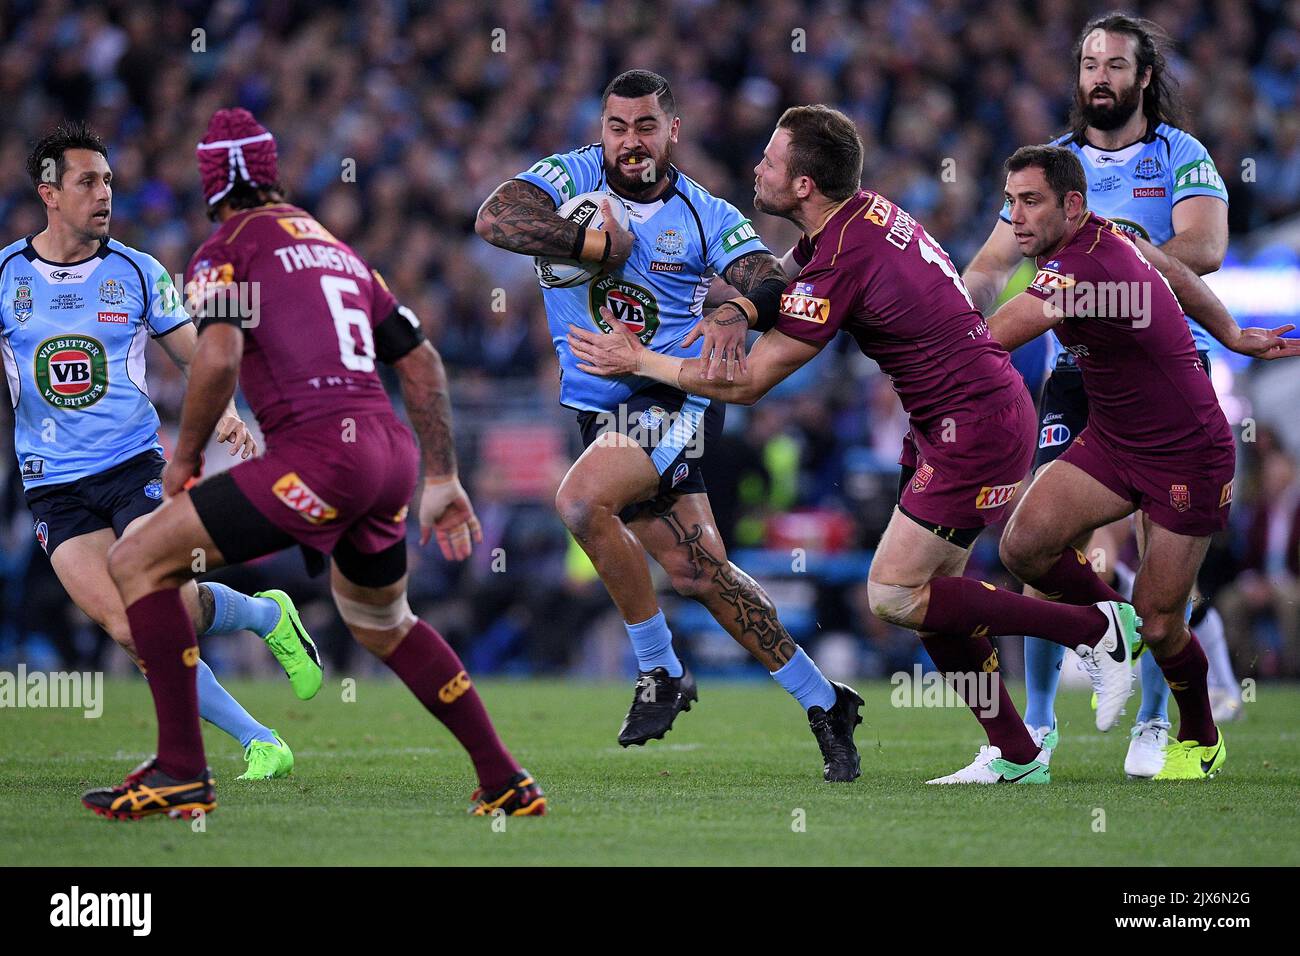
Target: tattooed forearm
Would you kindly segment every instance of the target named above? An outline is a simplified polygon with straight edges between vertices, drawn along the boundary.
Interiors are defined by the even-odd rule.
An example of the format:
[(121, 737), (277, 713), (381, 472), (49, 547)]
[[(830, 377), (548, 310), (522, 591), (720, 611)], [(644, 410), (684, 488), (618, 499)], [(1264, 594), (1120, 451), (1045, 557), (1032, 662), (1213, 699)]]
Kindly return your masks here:
[(495, 246), (523, 254), (567, 257), (572, 254), (583, 227), (559, 217), (551, 200), (542, 189), (520, 180), (510, 180), (498, 187), (479, 209), (475, 226), (477, 234)]
[(430, 344), (425, 342), (396, 362), (393, 366), (399, 377), (403, 399), (412, 428), (419, 440), (425, 478), (452, 476), (457, 471), (451, 419), (451, 407), (447, 377), (440, 357)]
[(741, 257), (729, 265), (724, 274), (724, 279), (743, 294), (747, 294), (755, 289), (766, 279), (775, 277), (783, 281), (787, 280), (776, 257), (766, 252), (756, 252)]
[(688, 561), (696, 577), (712, 584), (711, 593), (700, 598), (723, 627), (757, 659), (771, 670), (775, 670), (787, 663), (797, 651), (797, 646), (780, 621), (772, 601), (755, 581), (735, 565), (714, 555), (703, 542), (704, 530), (697, 522), (688, 532), (676, 513), (670, 510), (655, 513), (671, 530), (679, 546), (686, 551)]

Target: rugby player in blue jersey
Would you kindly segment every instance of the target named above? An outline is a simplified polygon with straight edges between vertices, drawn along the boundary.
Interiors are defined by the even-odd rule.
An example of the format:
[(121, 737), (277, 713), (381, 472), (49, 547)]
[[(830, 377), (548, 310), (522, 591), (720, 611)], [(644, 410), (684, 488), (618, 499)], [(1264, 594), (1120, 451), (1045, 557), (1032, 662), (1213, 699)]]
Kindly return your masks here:
[[(781, 624), (773, 603), (758, 583), (729, 561), (705, 492), (708, 461), (722, 428), (724, 405), (638, 376), (603, 378), (580, 370), (566, 338), (570, 327), (609, 331), (604, 307), (653, 351), (684, 358), (708, 357), (708, 374), (733, 378), (745, 365), (745, 334), (749, 328), (768, 329), (775, 323), (786, 278), (748, 219), (671, 165), (671, 152), (681, 125), (672, 91), (662, 75), (635, 69), (616, 77), (603, 92), (600, 142), (567, 153), (550, 155), (496, 189), (479, 210), (475, 231), (488, 242), (516, 253), (576, 259), (604, 267), (587, 285), (542, 289), (546, 312), (562, 371), (561, 402), (576, 412), (586, 450), (565, 476), (556, 499), (561, 517), (595, 566), (626, 624), (640, 671), (631, 708), (619, 734), (620, 745), (638, 745), (663, 736), (696, 696), (695, 682), (673, 650), (671, 633), (655, 594), (645, 552), (663, 566), (678, 594), (697, 600), (804, 708), (823, 755), (825, 780), (846, 781), (859, 777), (859, 758), (852, 738), (862, 700), (851, 688), (828, 681)], [(602, 230), (584, 228), (556, 213), (569, 198), (602, 189), (628, 209), (631, 226), (624, 230), (608, 213)], [(704, 316), (702, 304), (714, 275), (723, 278), (742, 295)]]
[[(152, 336), (185, 373), (196, 347), (197, 334), (169, 274), (156, 259), (110, 238), (113, 177), (102, 140), (83, 123), (66, 123), (35, 144), (26, 167), (47, 214), (47, 228), (0, 249), (0, 346), (15, 419), (15, 448), (36, 537), (72, 600), (139, 664), (122, 603), (107, 566), (107, 550), (161, 505), (164, 460), (158, 438), (159, 418), (147, 395), (145, 360), (146, 341)], [(181, 592), (200, 635), (250, 630), (261, 636), (284, 668), (299, 699), (312, 698), (323, 680), (319, 656), (287, 594), (276, 589), (248, 597), (219, 583), (189, 584)], [(277, 733), (252, 717), (219, 683), (202, 659), (196, 661), (201, 716), (239, 741), (249, 766), (241, 780), (286, 776), (293, 769), (293, 753)], [(231, 402), (218, 429), (218, 438), (247, 459), (258, 449)]]
[[(1161, 48), (1167, 40), (1155, 23), (1111, 13), (1087, 23), (1077, 39), (1073, 59), (1077, 72), (1070, 131), (1049, 144), (1070, 149), (1081, 161), (1088, 183), (1087, 206), (1127, 232), (1145, 252), (1156, 245), (1165, 256), (1150, 256), (1154, 264), (1181, 263), (1199, 276), (1220, 269), (1228, 245), (1227, 191), (1204, 145), (1179, 126), (1183, 112)], [(1042, 389), (1036, 473), (1061, 456), (1085, 426), (1089, 405), (1076, 359), (1053, 338), (1052, 369)], [(1142, 699), (1124, 764), (1130, 777), (1153, 778), (1161, 773), (1169, 740), (1169, 688), (1152, 655), (1139, 657)], [(1050, 755), (1060, 739), (1053, 709), (1064, 649), (1029, 636), (1025, 639), (1026, 723)], [(977, 307), (987, 315), (1011, 274), (1023, 260), (1006, 207), (989, 238), (962, 277)], [(1263, 340), (1247, 335), (1223, 315), (1189, 317), (1189, 325), (1204, 370), (1208, 376), (1211, 335), (1230, 350), (1252, 355)], [(1127, 599), (1133, 575), (1117, 563), (1118, 550), (1127, 532), (1127, 518), (1121, 525), (1102, 529), (1075, 544), (1085, 555), (1103, 555), (1101, 571)], [(1224, 639), (1218, 612), (1203, 603), (1190, 620), (1208, 648)], [(1166, 275), (1180, 297), (1180, 276)]]

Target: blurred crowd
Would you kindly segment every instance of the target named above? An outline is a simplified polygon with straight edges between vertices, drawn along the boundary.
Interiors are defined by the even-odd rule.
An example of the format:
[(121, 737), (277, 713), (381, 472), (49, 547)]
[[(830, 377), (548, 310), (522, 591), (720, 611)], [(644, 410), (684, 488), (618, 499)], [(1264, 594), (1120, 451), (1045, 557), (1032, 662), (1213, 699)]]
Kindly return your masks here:
[[(557, 520), (549, 498), (577, 447), (572, 417), (557, 407), (557, 368), (530, 262), (482, 243), (471, 229), (476, 208), (495, 186), (543, 156), (597, 139), (600, 91), (611, 76), (634, 66), (654, 69), (672, 80), (683, 121), (675, 162), (705, 187), (752, 212), (752, 168), (782, 108), (825, 101), (855, 118), (868, 148), (864, 179), (919, 217), (961, 267), (975, 254), (997, 217), (1001, 160), (1021, 144), (1045, 141), (1062, 131), (1075, 80), (1069, 51), (1082, 24), (1107, 6), (1061, 0), (989, 5), (968, 0), (576, 2), (326, 2), (322, 0), (101, 0), (92, 4), (0, 0), (0, 95), (10, 116), (0, 137), (0, 234), (5, 241), (40, 230), (45, 219), (22, 165), (31, 142), (66, 116), (87, 119), (109, 144), (115, 183), (113, 234), (179, 272), (212, 227), (203, 212), (193, 150), (215, 108), (245, 105), (277, 136), (286, 191), (382, 272), (398, 298), (414, 310), (454, 376), (462, 466), (490, 539), (468, 566), (452, 568), (426, 554), (412, 572), (413, 593), (477, 669), (606, 672), (627, 667), (621, 630), (600, 584)], [(898, 445), (906, 424), (885, 376), (842, 341), (756, 408), (730, 410), (724, 463), (708, 476), (719, 521), (733, 551), (789, 555), (793, 549), (850, 555), (872, 547), (892, 506)], [(1300, 2), (1163, 0), (1127, 8), (1157, 21), (1176, 41), (1169, 55), (1198, 137), (1208, 146), (1229, 189), (1233, 242), (1300, 212)], [(1300, 487), (1292, 451), (1272, 439), (1244, 447), (1234, 526), (1213, 558), (1242, 674), (1297, 674)], [(6, 487), (0, 650), (38, 632), (67, 661), (99, 648), (63, 599), (32, 536), (13, 468), (8, 422), (0, 432)], [(843, 637), (854, 668), (885, 673), (911, 664), (914, 641), (873, 621), (853, 574), (780, 574), (778, 605), (804, 607), (811, 633)], [(291, 554), (222, 574), (250, 588), (296, 580), (340, 660), (351, 653), (320, 580), (308, 581)], [(168, 435), (177, 418), (183, 383), (162, 354), (153, 352), (149, 382)], [(789, 224), (754, 214), (760, 232), (779, 255), (798, 237)], [(982, 573), (997, 576), (996, 548), (984, 543), (976, 559)], [(1017, 361), (1035, 386), (1042, 360), (1028, 354)], [(1240, 389), (1255, 372), (1238, 367), (1227, 388)]]

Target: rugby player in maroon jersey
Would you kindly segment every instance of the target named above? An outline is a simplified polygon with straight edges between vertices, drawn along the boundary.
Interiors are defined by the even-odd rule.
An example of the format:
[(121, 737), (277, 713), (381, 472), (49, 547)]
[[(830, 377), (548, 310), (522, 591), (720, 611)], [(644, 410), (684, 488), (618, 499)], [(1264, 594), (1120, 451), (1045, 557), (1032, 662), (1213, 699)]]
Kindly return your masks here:
[[(331, 556), (331, 587), (337, 608), (356, 640), (386, 663), (467, 750), (479, 777), (470, 812), (536, 815), (546, 812), (546, 796), (500, 742), (481, 700), (457, 656), (437, 631), (411, 613), (406, 594), (406, 514), (422, 468), (424, 479), (419, 511), (422, 545), (435, 533), (447, 560), (464, 560), (481, 534), (475, 513), (457, 478), (446, 376), (438, 354), (421, 335), (418, 323), (356, 254), (303, 210), (285, 202), (277, 177), (275, 140), (245, 109), (221, 109), (213, 116), (197, 155), (210, 217), (221, 224), (190, 262), (186, 289), (201, 330), (174, 455), (163, 476), (166, 504), (110, 551), (110, 571), (123, 598), (133, 638), (146, 665), (159, 723), (158, 753), (116, 787), (90, 791), (82, 800), (110, 816), (190, 815), (216, 806), (200, 734), (195, 689), (196, 637), (177, 588), (194, 576), (193, 557), (203, 553), (208, 569), (249, 560), (295, 545)], [(266, 437), (266, 453), (187, 489), (220, 412), (233, 393), (238, 379)], [(396, 416), (374, 365), (378, 359), (395, 370), (418, 442)], [(256, 315), (248, 310), (250, 287), (260, 294)]]
[[(1204, 316), (1214, 327), (1237, 327), (1221, 303), (1189, 267), (1149, 244), (1145, 255), (1119, 227), (1087, 209), (1085, 170), (1072, 151), (1054, 145), (1018, 149), (1006, 162), (1011, 224), (1022, 255), (1036, 257), (1034, 282), (989, 318), (991, 334), (1010, 350), (1052, 329), (1076, 358), (1089, 400), (1088, 424), (1063, 455), (1040, 471), (1014, 512), (1001, 541), (1002, 560), (1019, 578), (1059, 600), (1079, 604), (1119, 599), (1077, 548), (1093, 530), (1140, 510), (1145, 544), (1132, 591), (1142, 638), (1159, 665), (1180, 709), (1180, 728), (1155, 779), (1204, 779), (1219, 772), (1227, 752), (1211, 714), (1205, 654), (1185, 621), (1185, 609), (1212, 534), (1227, 527), (1235, 465), (1234, 440), (1183, 315)], [(1236, 337), (1241, 352), (1265, 359), (1300, 355), (1300, 341), (1280, 339), (1290, 326), (1273, 329), (1244, 329)]]
[(701, 395), (749, 405), (814, 356), (843, 328), (890, 377), (912, 424), (902, 452), (899, 504), (875, 552), (868, 583), (872, 611), (886, 621), (915, 629), (938, 668), (948, 675), (975, 675), (955, 682), (990, 739), (971, 766), (930, 783), (1050, 782), (1050, 771), (1002, 683), (990, 636), (1032, 634), (1076, 648), (1101, 699), (1098, 724), (1108, 730), (1131, 690), (1131, 648), (1138, 641), (1133, 607), (1108, 599), (1083, 608), (1028, 598), (961, 575), (978, 534), (1005, 514), (1031, 464), (1037, 428), (1031, 399), (1006, 350), (994, 341), (945, 252), (914, 218), (876, 192), (859, 189), (863, 147), (852, 121), (825, 106), (794, 107), (783, 115), (756, 170), (755, 207), (801, 226), (806, 235), (782, 263), (793, 280), (785, 290), (778, 325), (758, 338), (740, 375), (729, 381), (706, 379), (699, 361), (653, 354), (622, 333), (598, 335), (574, 329), (569, 341), (588, 369), (603, 375), (637, 373)]

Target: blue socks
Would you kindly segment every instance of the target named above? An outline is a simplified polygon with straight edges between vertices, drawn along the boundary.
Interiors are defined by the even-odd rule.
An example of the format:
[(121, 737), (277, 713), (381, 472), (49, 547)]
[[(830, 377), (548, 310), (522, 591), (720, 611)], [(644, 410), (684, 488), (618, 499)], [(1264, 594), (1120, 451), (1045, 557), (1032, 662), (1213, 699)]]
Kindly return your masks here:
[(198, 586), (209, 590), (214, 600), (213, 624), (200, 636), (231, 633), (240, 630), (248, 630), (264, 638), (278, 623), (281, 612), (280, 606), (270, 598), (248, 596), (219, 583), (205, 582)]
[(1034, 727), (1055, 727), (1054, 701), (1065, 651), (1063, 646), (1037, 637), (1025, 636), (1024, 641), (1024, 661), (1026, 685), (1026, 705), (1024, 713), (1025, 724)]
[(208, 665), (200, 658), (197, 667), (196, 678), (200, 716), (239, 741), (242, 748), (246, 749), (252, 741), (276, 742), (272, 732), (253, 718), (219, 683)]
[(798, 648), (794, 656), (784, 665), (771, 675), (776, 682), (798, 701), (805, 711), (816, 705), (827, 711), (833, 708), (836, 701), (836, 696), (834, 688), (802, 648)]
[(639, 672), (646, 673), (658, 667), (664, 667), (670, 677), (682, 677), (684, 668), (672, 648), (672, 636), (661, 609), (654, 617), (637, 624), (625, 624), (628, 633), (636, 655)]

